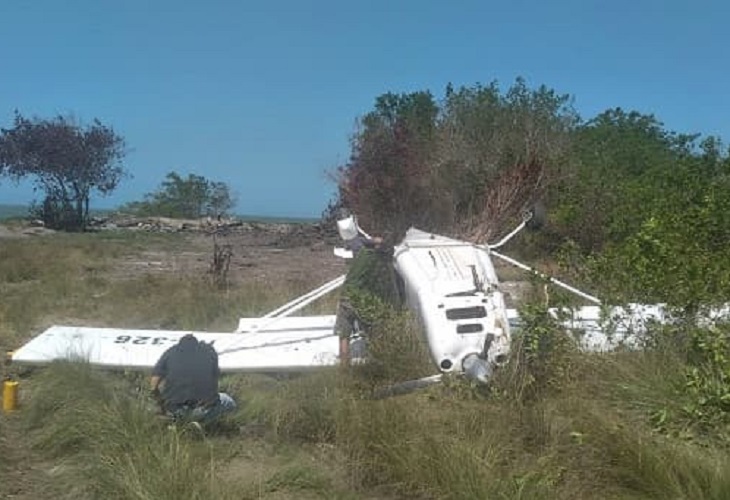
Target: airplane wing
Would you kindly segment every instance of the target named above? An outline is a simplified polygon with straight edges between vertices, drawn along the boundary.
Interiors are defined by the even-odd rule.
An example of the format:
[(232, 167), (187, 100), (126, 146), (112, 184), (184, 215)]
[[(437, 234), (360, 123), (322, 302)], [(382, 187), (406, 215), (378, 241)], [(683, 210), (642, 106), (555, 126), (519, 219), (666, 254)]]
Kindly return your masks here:
[[(629, 304), (626, 308), (620, 307), (614, 307), (605, 309), (598, 306), (585, 306), (572, 309), (549, 308), (548, 312), (555, 318), (559, 318), (561, 323), (576, 341), (582, 350), (592, 352), (606, 352), (620, 347), (633, 348), (639, 348), (641, 334), (645, 332), (648, 324), (653, 321), (662, 322), (668, 319), (662, 304), (651, 305)], [(517, 309), (507, 309), (508, 320), (514, 332), (518, 332), (522, 326)]]
[[(199, 340), (211, 343), (218, 353), (221, 372), (301, 372), (338, 364), (339, 341), (334, 332), (334, 316), (315, 316), (310, 317), (289, 317), (261, 330), (242, 334), (204, 332), (58, 326), (53, 326), (31, 340), (12, 354), (12, 363), (35, 365), (45, 365), (57, 360), (83, 360), (95, 366), (132, 370), (150, 370), (165, 350), (179, 341), (183, 335), (193, 333)], [(244, 318), (239, 325), (245, 327), (255, 324), (260, 318)]]
[[(240, 318), (236, 332), (231, 333), (58, 326), (52, 326), (15, 351), (11, 357), (13, 363), (29, 365), (45, 365), (58, 360), (82, 360), (99, 367), (143, 371), (150, 370), (165, 350), (179, 341), (182, 336), (191, 333), (201, 340), (212, 344), (218, 353), (222, 372), (303, 372), (338, 365), (339, 339), (334, 333), (335, 315), (314, 316), (282, 317), (272, 324), (268, 318)], [(603, 309), (598, 306), (586, 306), (568, 310), (549, 309), (550, 314), (559, 319), (583, 351), (604, 352), (620, 347), (639, 348), (641, 335), (650, 321), (662, 322), (669, 319), (661, 304), (649, 305), (633, 304), (626, 308)], [(507, 308), (507, 316), (512, 331), (518, 335), (522, 325), (517, 308)], [(712, 312), (711, 320), (730, 317), (730, 305)]]

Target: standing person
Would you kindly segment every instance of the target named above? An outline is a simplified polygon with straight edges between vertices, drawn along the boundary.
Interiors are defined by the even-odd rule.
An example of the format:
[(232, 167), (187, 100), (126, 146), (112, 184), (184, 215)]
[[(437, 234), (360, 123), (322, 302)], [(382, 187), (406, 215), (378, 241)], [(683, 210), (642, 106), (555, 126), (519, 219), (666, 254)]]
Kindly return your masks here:
[[(385, 306), (397, 306), (400, 302), (392, 260), (393, 256), (393, 248), (390, 242), (386, 243), (381, 237), (369, 237), (360, 235), (346, 241), (347, 248), (354, 253), (348, 269), (338, 307), (335, 329), (340, 339), (339, 350), (341, 364), (349, 364), (351, 359), (351, 341), (356, 339), (364, 342), (368, 329), (372, 327), (363, 311), (364, 306), (376, 301)], [(359, 356), (363, 353), (352, 353)]]
[(159, 404), (163, 413), (175, 420), (190, 420), (202, 423), (207, 423), (236, 408), (236, 404), (232, 397), (225, 393), (218, 393), (218, 385), (220, 374), (218, 355), (212, 345), (200, 341), (191, 334), (187, 334), (175, 345), (166, 350), (153, 368), (150, 384), (152, 394)]

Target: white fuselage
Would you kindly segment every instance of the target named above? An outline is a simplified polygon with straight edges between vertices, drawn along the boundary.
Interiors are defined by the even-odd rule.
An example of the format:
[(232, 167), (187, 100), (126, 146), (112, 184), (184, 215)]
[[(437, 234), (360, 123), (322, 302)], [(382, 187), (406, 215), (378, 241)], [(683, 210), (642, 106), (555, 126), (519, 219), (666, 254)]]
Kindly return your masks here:
[[(405, 298), (409, 307), (418, 318), (423, 328), (433, 361), (444, 372), (464, 372), (464, 359), (471, 355), (480, 355), (493, 366), (501, 364), (507, 360), (511, 339), (503, 295), (498, 288), (498, 280), (488, 250), (483, 247), (410, 228), (401, 244), (395, 248), (394, 265), (404, 284)], [(492, 341), (485, 353), (485, 341), (491, 333)]]

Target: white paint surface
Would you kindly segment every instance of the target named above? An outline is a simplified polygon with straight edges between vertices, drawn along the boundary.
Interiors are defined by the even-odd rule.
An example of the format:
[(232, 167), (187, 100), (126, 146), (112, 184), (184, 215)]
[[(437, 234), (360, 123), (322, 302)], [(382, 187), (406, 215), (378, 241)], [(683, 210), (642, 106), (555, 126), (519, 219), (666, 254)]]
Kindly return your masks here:
[[(140, 370), (150, 370), (165, 350), (178, 342), (183, 335), (193, 333), (200, 341), (211, 342), (219, 354), (219, 361), (222, 372), (270, 372), (303, 371), (337, 364), (339, 344), (337, 336), (333, 332), (334, 316), (307, 317), (298, 324), (295, 317), (286, 318), (264, 331), (242, 334), (183, 331), (142, 330), (61, 326), (53, 326), (34, 338), (15, 352), (12, 358), (15, 363), (41, 365), (63, 359), (82, 359), (93, 365), (109, 368)], [(254, 318), (242, 320), (243, 324), (260, 320)]]

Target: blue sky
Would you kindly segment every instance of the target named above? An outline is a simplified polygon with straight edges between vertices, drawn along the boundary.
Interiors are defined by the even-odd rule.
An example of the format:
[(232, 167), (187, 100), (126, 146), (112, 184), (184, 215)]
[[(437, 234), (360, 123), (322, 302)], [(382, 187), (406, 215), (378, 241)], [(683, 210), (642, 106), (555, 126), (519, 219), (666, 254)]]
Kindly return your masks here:
[[(730, 67), (727, 60), (730, 3), (719, 1), (640, 0), (470, 1), (389, 0), (347, 1), (145, 0), (1, 0), (0, 11), (0, 126), (10, 126), (14, 110), (43, 117), (71, 113), (86, 122), (98, 117), (126, 138), (130, 151), (125, 163), (134, 177), (126, 180), (112, 197), (93, 201), (96, 207), (111, 207), (154, 190), (167, 172), (194, 173), (229, 183), (239, 197), (238, 213), (289, 216), (319, 216), (335, 189), (324, 173), (347, 160), (355, 119), (369, 110), (378, 94), (428, 89), (440, 96), (448, 81), (458, 86), (498, 80), (505, 89), (520, 75), (532, 86), (544, 84), (575, 97), (575, 106), (584, 118), (614, 106), (655, 114), (672, 130), (718, 135), (730, 141)], [(35, 198), (28, 186), (17, 187), (4, 180), (0, 186), (0, 203), (23, 203)]]

